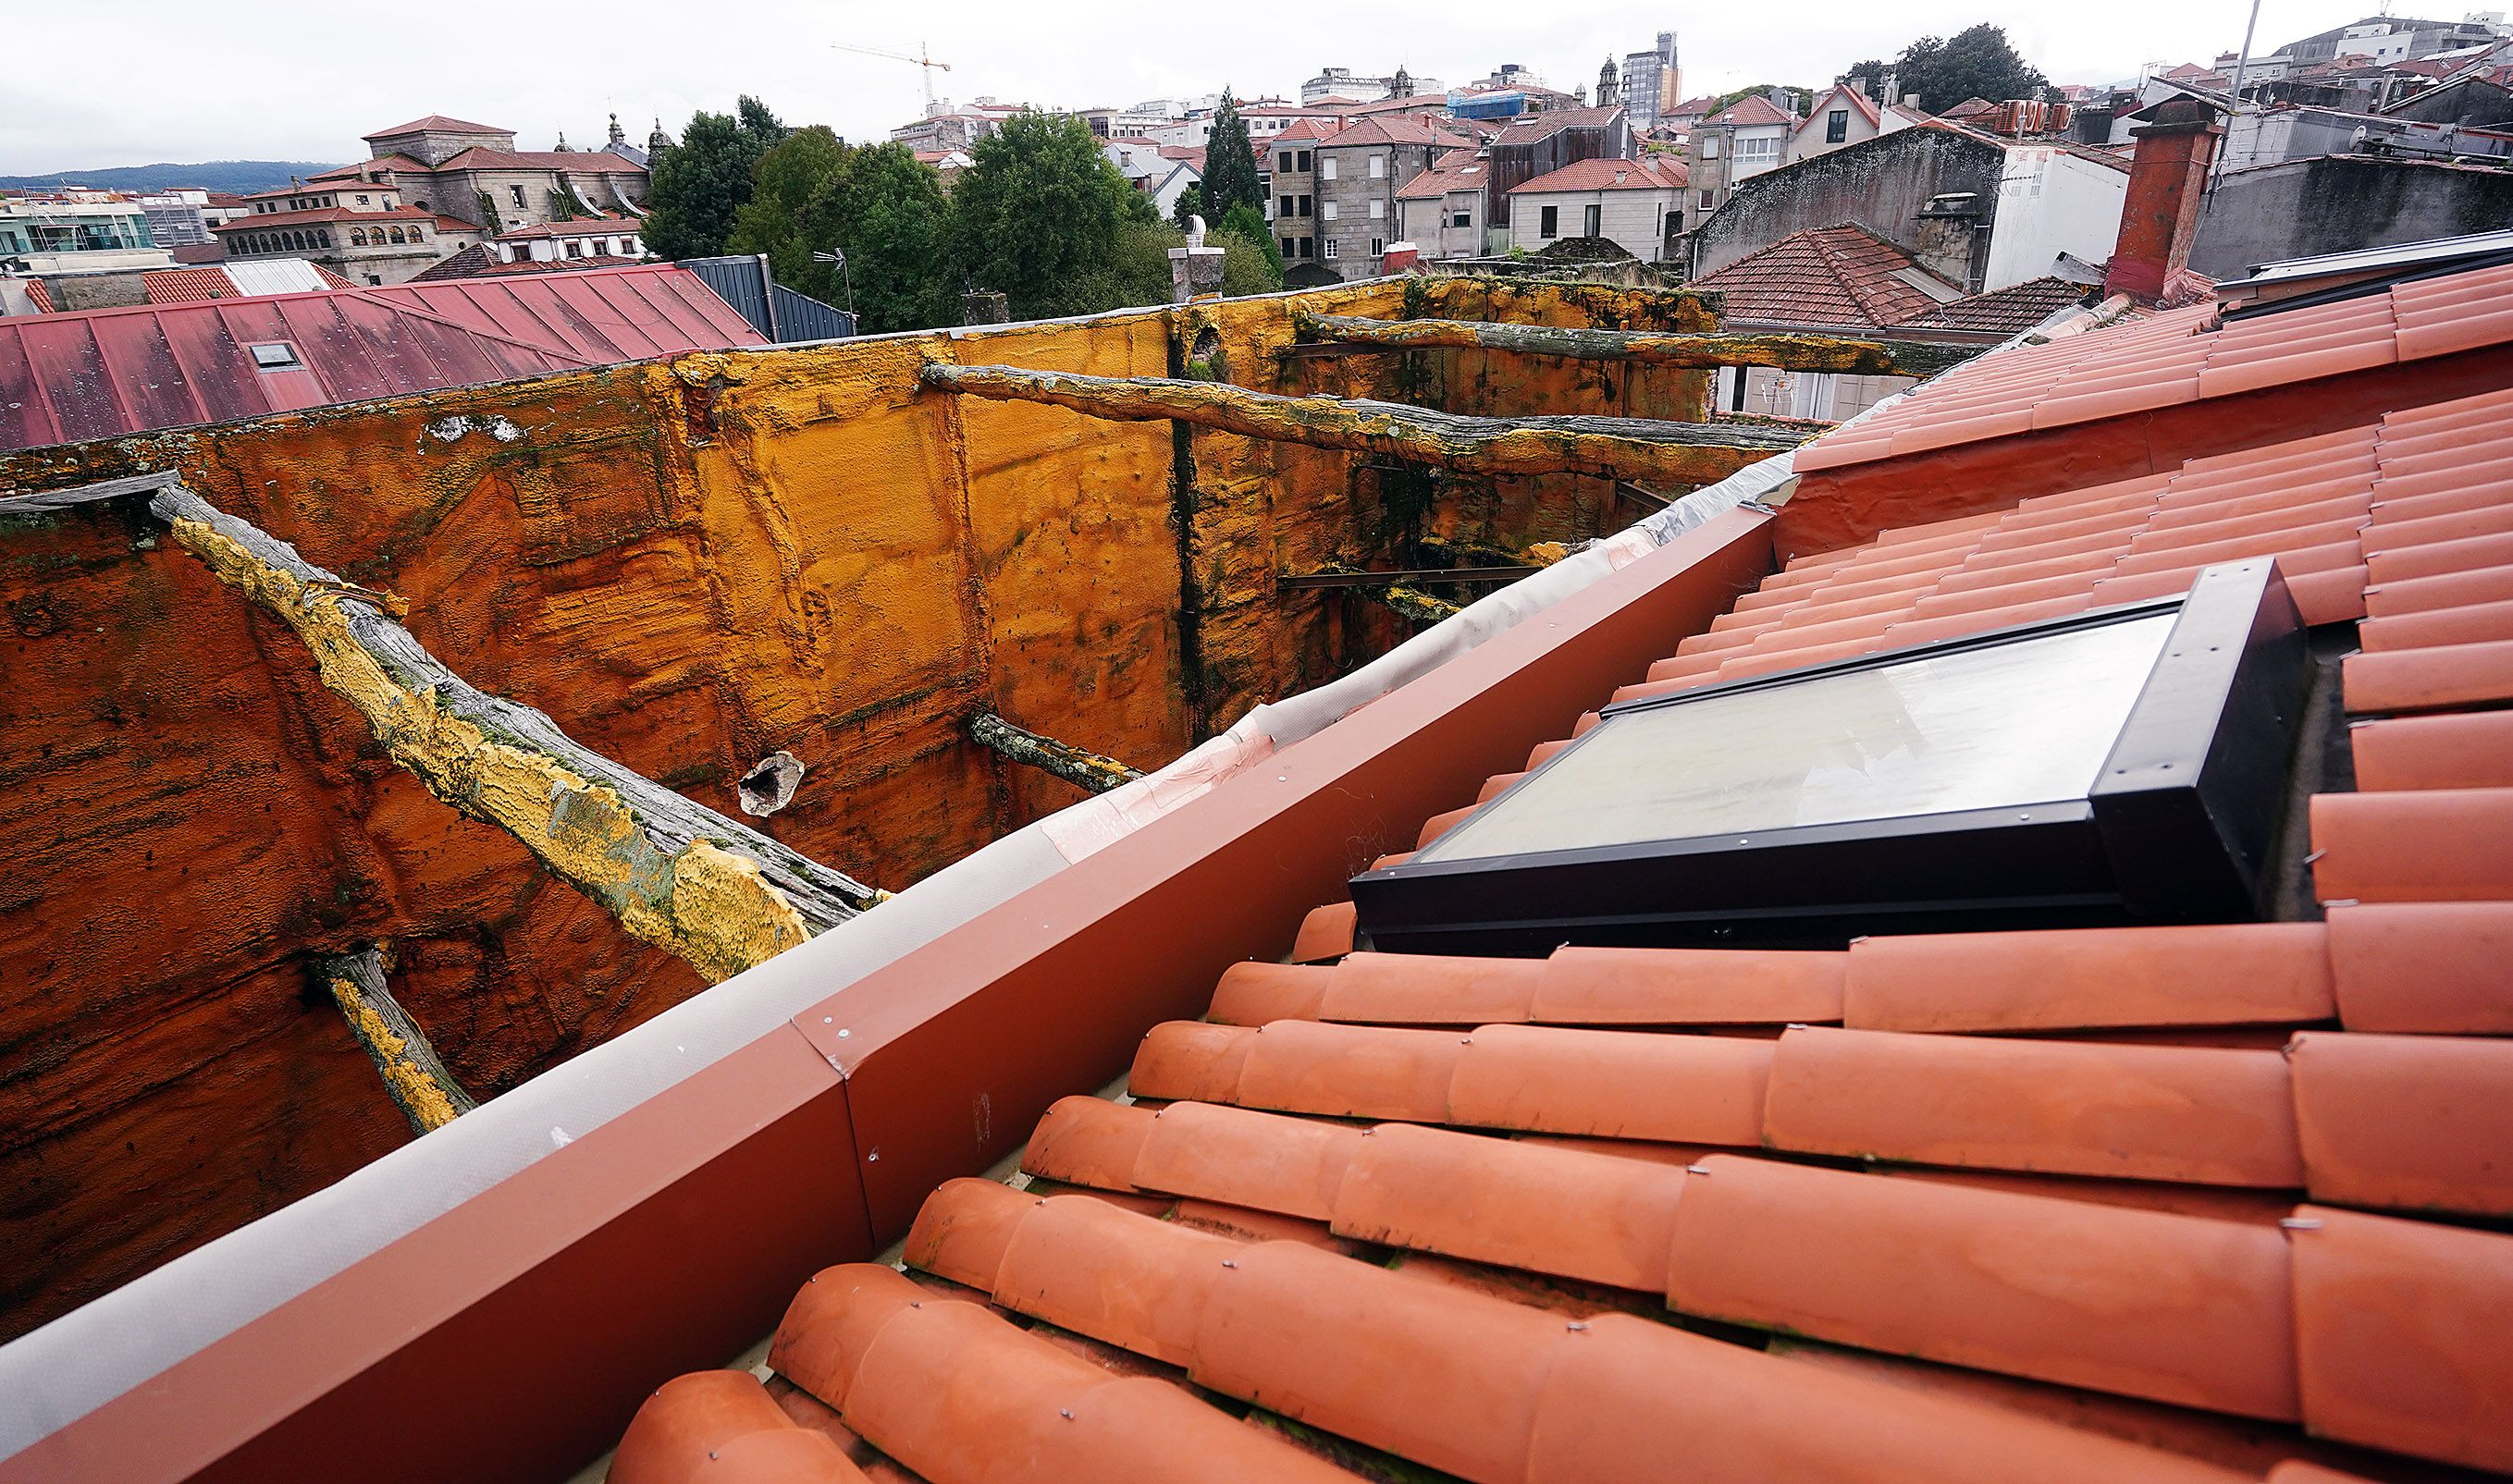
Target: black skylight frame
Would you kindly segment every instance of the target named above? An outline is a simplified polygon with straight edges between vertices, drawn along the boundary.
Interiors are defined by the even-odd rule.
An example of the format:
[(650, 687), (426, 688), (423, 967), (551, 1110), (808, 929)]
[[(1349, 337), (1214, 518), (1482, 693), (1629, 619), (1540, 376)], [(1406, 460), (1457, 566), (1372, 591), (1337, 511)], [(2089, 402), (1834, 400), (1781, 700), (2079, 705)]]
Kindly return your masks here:
[(2092, 785), (2076, 797), (2038, 802), (1573, 848), (1401, 864), (1351, 879), (1360, 926), (1376, 951), (1494, 955), (1545, 953), (1565, 943), (1611, 945), (1833, 947), (1869, 933), (2102, 923), (2234, 920), (2257, 918), (2311, 671), (2302, 622), (2272, 562), (2265, 558), (2206, 568), (2187, 593), (1611, 706), (1600, 725), (1455, 827), (1461, 831), (1554, 770), (1579, 767), (1581, 750), (1618, 718), (2170, 614), (2173, 624)]

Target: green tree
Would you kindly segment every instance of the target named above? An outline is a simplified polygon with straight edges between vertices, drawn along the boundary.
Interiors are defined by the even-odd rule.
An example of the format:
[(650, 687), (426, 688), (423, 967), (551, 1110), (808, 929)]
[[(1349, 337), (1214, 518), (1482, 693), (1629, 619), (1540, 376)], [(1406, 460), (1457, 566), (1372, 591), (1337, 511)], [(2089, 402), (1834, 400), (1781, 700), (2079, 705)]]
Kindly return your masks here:
[(1211, 215), (1203, 184), (1197, 183), (1188, 186), (1180, 192), (1174, 202), (1171, 216), (1171, 222), (1182, 231), (1188, 229), (1190, 216), (1205, 215), (1210, 222)]
[(785, 136), (785, 129), (759, 99), (743, 95), (734, 115), (696, 112), (676, 144), (658, 152), (650, 162), (648, 219), (642, 234), (653, 253), (671, 259), (722, 254), (734, 230), (738, 210), (752, 197), (754, 163)]
[(908, 145), (892, 140), (858, 152), (845, 194), (841, 235), (848, 257), (846, 274), (864, 332), (873, 332), (928, 328), (956, 323), (956, 293), (944, 264), (946, 200), (937, 172), (917, 160)]
[(1102, 260), (1086, 274), (1067, 313), (1169, 303), (1173, 279), (1170, 250), (1185, 246), (1184, 234), (1163, 220), (1128, 220), (1115, 230)]
[(1120, 230), (1131, 225), (1166, 231), (1146, 195), (1137, 190), (1100, 153), (1099, 143), (1080, 120), (1033, 113), (1016, 114), (971, 149), (972, 160), (951, 190), (946, 232), (949, 261), (968, 287), (1003, 292), (1014, 317), (1026, 319), (1094, 311), (1131, 300), (1105, 296), (1123, 292), (1126, 276), (1117, 263)]
[(1899, 102), (1899, 98), (1881, 98), (1884, 75), (1891, 69), (1882, 59), (1868, 59), (1855, 63), (1836, 77), (1836, 82), (1853, 88), (1886, 103)]
[(2009, 43), (2004, 28), (1981, 22), (1945, 40), (1927, 35), (1905, 48), (1895, 63), (1897, 90), (1905, 94), (1918, 93), (1922, 109), (1937, 114), (1974, 97), (1993, 101), (2030, 98), (2049, 84), (2045, 75), (2025, 62)]
[(751, 197), (738, 209), (726, 247), (729, 252), (767, 254), (777, 281), (814, 297), (837, 303), (835, 269), (811, 257), (815, 251), (825, 252), (842, 243), (841, 213), (859, 155), (826, 127), (815, 125), (796, 130), (761, 154), (754, 165)]
[(1278, 245), (1260, 208), (1242, 203), (1230, 207), (1223, 215), (1216, 230), (1233, 234), (1260, 250), (1265, 258), (1275, 287), (1281, 286), (1285, 265)]
[(1233, 206), (1244, 204), (1258, 210), (1260, 216), (1266, 200), (1255, 150), (1231, 94), (1225, 89), (1215, 114), (1208, 139), (1203, 181), (1207, 201), (1217, 213), (1226, 215)]
[(1221, 292), (1226, 297), (1270, 293), (1283, 288), (1283, 279), (1276, 257), (1264, 250), (1272, 244), (1259, 245), (1234, 230), (1223, 229), (1208, 240), (1224, 251), (1224, 259)]

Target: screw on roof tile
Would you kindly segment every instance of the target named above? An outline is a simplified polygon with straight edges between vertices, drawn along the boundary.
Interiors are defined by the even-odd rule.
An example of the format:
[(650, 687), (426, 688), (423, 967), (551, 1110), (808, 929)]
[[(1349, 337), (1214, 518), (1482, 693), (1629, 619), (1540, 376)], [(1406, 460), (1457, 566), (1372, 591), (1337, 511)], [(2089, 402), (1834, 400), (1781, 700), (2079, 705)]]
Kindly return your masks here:
[(2327, 848), (2311, 850), (2304, 858), (2303, 864), (2309, 866), (2315, 863), (2327, 854)]
[(1059, 1416), (1066, 1420), (1074, 1420), (1074, 1414), (1069, 1408), (1059, 1408)]
[(1690, 1175), (1707, 1176), (1713, 1173), (1700, 1163), (1694, 1163), (1686, 1166), (1686, 1173)]
[(2317, 1230), (2323, 1228), (2324, 1223), (2320, 1219), (2290, 1217), (2281, 1220), (2279, 1224), (2284, 1229), (2297, 1230)]
[(911, 1308), (921, 1309), (921, 1301), (911, 1301)]
[(880, 1150), (876, 1147), (867, 1153), (867, 1162), (877, 1162), (880, 1157)]
[(1589, 1326), (1585, 1321), (1570, 1321), (1566, 1327), (1571, 1332), (1585, 1332)]
[(1464, 1036), (1460, 1038), (1460, 1044), (1472, 1044), (1472, 1036)]
[(1809, 1029), (1809, 1023), (1787, 1023), (1783, 1029), (1790, 1031), (1797, 1031)]
[(847, 1038), (851, 1036), (851, 1028), (841, 1028), (836, 1032), (836, 1035), (840, 1038)]
[(822, 1016), (822, 1023), (825, 1025), (833, 1024), (833, 1017), (829, 1016)]
[(1226, 1259), (1221, 1261), (1221, 1268), (1235, 1269), (1236, 1266), (1235, 1260), (1228, 1260)]

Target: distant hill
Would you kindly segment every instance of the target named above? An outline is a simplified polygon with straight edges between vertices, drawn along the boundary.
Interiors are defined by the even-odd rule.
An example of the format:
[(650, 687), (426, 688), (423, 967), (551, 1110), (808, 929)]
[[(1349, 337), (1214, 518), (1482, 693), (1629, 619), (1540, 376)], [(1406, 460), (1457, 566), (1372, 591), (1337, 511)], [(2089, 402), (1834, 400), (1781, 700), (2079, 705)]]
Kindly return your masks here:
[(30, 176), (0, 176), (0, 188), (40, 189), (69, 184), (100, 189), (133, 190), (185, 186), (241, 194), (286, 186), (293, 176), (302, 177), (336, 167), (332, 164), (302, 161), (218, 161), (192, 164), (165, 164), (65, 171)]

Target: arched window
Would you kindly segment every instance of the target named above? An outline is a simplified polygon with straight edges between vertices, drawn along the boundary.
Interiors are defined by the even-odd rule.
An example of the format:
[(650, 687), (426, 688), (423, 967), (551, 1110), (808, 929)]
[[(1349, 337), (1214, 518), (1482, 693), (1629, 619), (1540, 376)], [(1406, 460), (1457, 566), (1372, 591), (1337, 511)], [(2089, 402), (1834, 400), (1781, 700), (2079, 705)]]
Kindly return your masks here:
[(406, 242), (404, 229), (397, 225), (390, 228), (390, 241), (397, 244)]
[(319, 230), (316, 234), (318, 246), (324, 249), (331, 249), (334, 245), (333, 234), (329, 228)]
[(368, 245), (366, 230), (362, 227), (353, 227), (350, 232), (350, 246), (354, 248), (362, 248)]
[(427, 211), (431, 210), (427, 201), (423, 200), (419, 200), (414, 203), (417, 209), (422, 211)]

